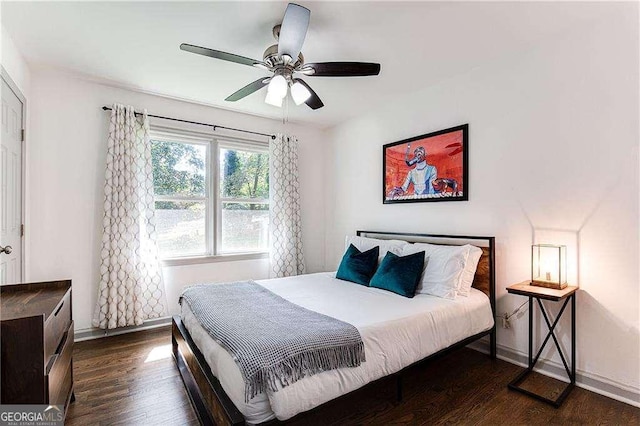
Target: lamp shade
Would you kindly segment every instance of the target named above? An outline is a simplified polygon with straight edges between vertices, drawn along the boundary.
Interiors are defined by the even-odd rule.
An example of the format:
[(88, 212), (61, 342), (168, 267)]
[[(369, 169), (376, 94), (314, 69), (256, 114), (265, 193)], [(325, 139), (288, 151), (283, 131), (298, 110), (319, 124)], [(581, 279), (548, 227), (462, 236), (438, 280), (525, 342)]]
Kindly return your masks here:
[(278, 97), (281, 99), (286, 96), (288, 87), (286, 79), (281, 75), (275, 75), (271, 80), (268, 86), (268, 94), (274, 97)]
[(567, 261), (566, 246), (562, 245), (538, 244), (532, 246), (532, 272), (531, 285), (557, 289), (562, 289), (567, 287)]
[(302, 84), (296, 81), (291, 87), (291, 95), (296, 105), (299, 105), (303, 103), (311, 96), (311, 92)]
[(265, 100), (266, 103), (277, 107), (282, 107), (282, 105), (284, 97), (280, 97), (275, 95), (270, 91), (267, 91), (267, 94)]

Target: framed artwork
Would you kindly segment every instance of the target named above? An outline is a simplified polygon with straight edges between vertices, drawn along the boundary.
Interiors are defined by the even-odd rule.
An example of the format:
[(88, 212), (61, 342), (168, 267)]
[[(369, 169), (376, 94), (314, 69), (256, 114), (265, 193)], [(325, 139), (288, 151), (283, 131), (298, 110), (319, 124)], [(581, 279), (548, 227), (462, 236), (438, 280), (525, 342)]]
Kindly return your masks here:
[(464, 201), (468, 200), (469, 185), (468, 180), (468, 124), (459, 126), (384, 145), (383, 150), (383, 204), (415, 202), (453, 201)]

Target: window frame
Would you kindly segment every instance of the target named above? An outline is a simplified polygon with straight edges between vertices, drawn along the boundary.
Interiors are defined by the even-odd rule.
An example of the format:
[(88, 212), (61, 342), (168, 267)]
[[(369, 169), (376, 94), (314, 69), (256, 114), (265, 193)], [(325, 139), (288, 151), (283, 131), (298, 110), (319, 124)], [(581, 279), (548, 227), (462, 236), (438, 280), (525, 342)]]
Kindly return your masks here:
[(223, 197), (220, 188), (220, 170), (219, 165), (221, 149), (235, 149), (247, 152), (257, 152), (269, 154), (269, 142), (256, 139), (225, 136), (191, 130), (152, 125), (150, 129), (150, 141), (156, 140), (180, 143), (202, 145), (206, 146), (205, 176), (205, 195), (201, 197), (185, 197), (169, 195), (154, 195), (154, 207), (156, 201), (193, 202), (205, 202), (205, 254), (200, 254), (169, 257), (160, 257), (161, 263), (165, 266), (175, 266), (205, 263), (243, 260), (262, 259), (269, 257), (269, 249), (243, 252), (220, 253), (222, 238), (222, 206), (224, 202), (232, 202), (254, 204), (269, 204), (269, 199), (249, 198), (237, 198)]

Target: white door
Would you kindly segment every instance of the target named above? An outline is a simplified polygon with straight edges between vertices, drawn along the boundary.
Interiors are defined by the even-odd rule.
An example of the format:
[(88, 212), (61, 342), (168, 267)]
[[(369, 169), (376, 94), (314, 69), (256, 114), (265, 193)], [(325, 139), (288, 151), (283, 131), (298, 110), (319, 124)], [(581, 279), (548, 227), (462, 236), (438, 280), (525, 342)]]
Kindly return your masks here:
[(1, 147), (0, 152), (0, 285), (22, 282), (22, 159), (23, 103), (2, 78), (1, 98), (2, 104), (0, 142)]

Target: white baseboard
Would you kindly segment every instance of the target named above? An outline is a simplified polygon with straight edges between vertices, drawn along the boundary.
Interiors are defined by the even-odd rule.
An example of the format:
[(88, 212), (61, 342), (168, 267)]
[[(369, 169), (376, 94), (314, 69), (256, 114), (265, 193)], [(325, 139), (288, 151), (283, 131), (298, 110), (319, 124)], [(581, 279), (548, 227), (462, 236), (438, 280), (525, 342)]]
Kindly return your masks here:
[(147, 321), (143, 325), (137, 326), (131, 326), (113, 329), (105, 330), (97, 328), (88, 328), (74, 331), (74, 341), (76, 342), (112, 336), (156, 328), (163, 327), (171, 324), (171, 316)]
[[(576, 372), (576, 386), (580, 387), (605, 396), (628, 404), (640, 408), (640, 389), (623, 384), (602, 376), (577, 369)], [(569, 382), (563, 365), (554, 361), (544, 359), (540, 358), (534, 371), (565, 382)], [(497, 358), (526, 368), (528, 364), (528, 355), (508, 347), (501, 345), (497, 345)], [(489, 353), (489, 342), (480, 340), (467, 346), (471, 348), (487, 354)]]

